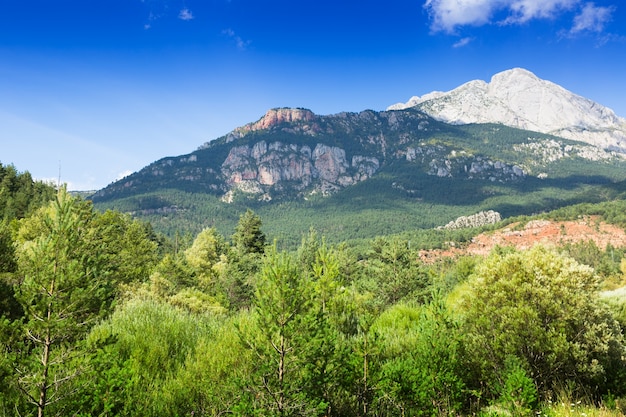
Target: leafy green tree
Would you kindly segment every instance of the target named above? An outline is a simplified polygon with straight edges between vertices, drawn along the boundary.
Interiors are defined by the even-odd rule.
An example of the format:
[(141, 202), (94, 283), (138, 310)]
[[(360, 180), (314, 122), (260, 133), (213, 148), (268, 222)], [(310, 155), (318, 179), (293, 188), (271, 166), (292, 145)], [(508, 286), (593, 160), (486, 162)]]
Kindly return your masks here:
[(318, 256), (318, 252), (323, 243), (319, 237), (317, 232), (314, 228), (310, 228), (307, 235), (303, 236), (302, 241), (297, 251), (297, 257), (300, 264), (302, 268), (306, 270), (310, 270), (315, 263)]
[(503, 382), (499, 389), (497, 403), (505, 407), (508, 412), (513, 416), (518, 417), (530, 416), (536, 408), (537, 404), (537, 390), (533, 380), (528, 376), (527, 372), (521, 364), (519, 358), (512, 356), (505, 359), (505, 368)]
[(0, 163), (0, 220), (9, 221), (15, 219), (21, 219), (54, 198), (55, 192), (55, 188), (45, 183), (33, 181), (29, 172), (19, 173), (13, 165), (4, 166)]
[(228, 260), (227, 253), (229, 249), (222, 236), (218, 234), (214, 228), (208, 228), (199, 233), (195, 239), (191, 247), (185, 251), (185, 260), (194, 273), (199, 286), (207, 290), (214, 288), (216, 279), (220, 272), (225, 266)]
[(12, 379), (17, 350), (21, 344), (20, 322), (24, 314), (24, 310), (17, 300), (13, 288), (14, 274), (17, 268), (17, 262), (12, 238), (8, 225), (4, 222), (0, 222), (0, 381), (5, 382), (0, 385), (0, 415), (10, 415), (14, 410), (14, 399), (20, 396)]
[[(308, 403), (321, 415), (335, 415), (344, 406), (347, 393), (344, 382), (351, 370), (345, 366), (349, 359), (348, 345), (342, 335), (338, 325), (342, 311), (344, 291), (338, 254), (336, 250), (328, 247), (323, 240), (315, 244), (315, 234), (311, 233), (308, 240), (304, 242), (299, 253), (300, 268), (303, 274), (308, 274), (312, 287), (313, 297), (310, 309), (304, 316), (306, 335), (302, 338), (303, 348), (303, 368), (301, 385), (305, 391)], [(311, 265), (304, 260), (309, 259), (305, 254), (310, 254), (312, 248), (317, 246)]]
[(196, 270), (182, 256), (174, 257), (168, 253), (155, 268), (147, 281), (141, 284), (127, 288), (127, 297), (136, 297), (148, 300), (148, 299), (165, 303), (182, 308), (192, 313), (201, 314), (222, 314), (226, 310), (221, 295), (216, 294), (211, 282), (207, 281), (211, 273), (205, 275)]
[(230, 250), (228, 257), (228, 262), (220, 266), (219, 273), (217, 280), (217, 288), (219, 292), (227, 302), (229, 309), (234, 312), (244, 309), (248, 309), (252, 306), (253, 302), (257, 276), (260, 271), (263, 260), (261, 255), (255, 253), (243, 254)]
[(378, 316), (381, 304), (373, 292), (368, 292), (370, 282), (363, 283), (358, 258), (343, 245), (337, 248), (330, 248), (313, 230), (303, 241), (298, 253), (299, 262), (304, 273), (310, 277), (314, 292), (312, 308), (307, 315), (309, 319), (314, 318), (316, 325), (309, 327), (307, 351), (309, 357), (307, 389), (312, 395), (311, 400), (319, 405), (324, 404), (326, 409), (318, 408), (320, 415), (344, 415), (357, 416), (376, 415), (375, 398), (376, 381), (375, 376), (379, 367), (379, 352), (378, 337), (372, 326)]
[(96, 213), (90, 228), (90, 234), (87, 239), (92, 253), (98, 253), (106, 267), (106, 281), (114, 296), (118, 294), (119, 286), (146, 281), (155, 267), (159, 259), (157, 238), (152, 232), (149, 226), (131, 218), (128, 214), (109, 210), (103, 213)]
[(435, 267), (439, 270), (433, 282), (433, 291), (436, 292), (450, 293), (458, 285), (466, 281), (473, 272), (478, 260), (478, 258), (474, 256), (463, 256), (463, 257), (447, 260), (446, 260)]
[(15, 298), (12, 283), (13, 285), (14, 274), (17, 269), (17, 262), (13, 240), (9, 226), (3, 222), (0, 225), (0, 317), (4, 316), (12, 320), (18, 319), (23, 316), (23, 311), (20, 305)]
[(356, 416), (364, 416), (375, 415), (376, 410), (373, 406), (375, 401), (376, 378), (374, 376), (378, 372), (380, 349), (378, 334), (371, 328), (379, 314), (380, 304), (368, 294), (361, 294), (354, 292), (350, 295), (354, 297), (348, 305), (353, 321), (355, 333), (348, 339), (348, 345), (352, 353), (349, 358), (349, 366), (351, 371), (348, 375), (348, 391), (353, 399), (352, 414)]
[(598, 280), (592, 269), (556, 252), (539, 246), (527, 251), (495, 253), (478, 266), (469, 281), (457, 289), (461, 293), (457, 305), (462, 314), (469, 366), (474, 372), (474, 388), (486, 384), (489, 395), (496, 395), (497, 387), (504, 383), (507, 357), (518, 357), (521, 365), (533, 379), (541, 395), (555, 388), (555, 384), (570, 382), (599, 395), (607, 388), (607, 378), (614, 367), (623, 368), (624, 346), (622, 334), (618, 324), (598, 298)]
[(414, 300), (425, 301), (428, 297), (428, 290), (431, 279), (427, 271), (421, 268), (417, 261), (419, 259), (417, 252), (410, 249), (408, 242), (397, 238), (386, 238), (380, 237), (372, 241), (370, 251), (367, 256), (366, 268), (363, 272), (370, 282), (369, 289), (378, 294), (383, 304), (392, 305), (401, 300)]
[(135, 295), (162, 301), (183, 308), (194, 313), (223, 313), (228, 303), (221, 289), (219, 278), (228, 263), (229, 248), (221, 236), (211, 227), (202, 231), (195, 239), (192, 245), (182, 253), (177, 255), (167, 254), (156, 266), (148, 281), (141, 286), (135, 287), (131, 290)]

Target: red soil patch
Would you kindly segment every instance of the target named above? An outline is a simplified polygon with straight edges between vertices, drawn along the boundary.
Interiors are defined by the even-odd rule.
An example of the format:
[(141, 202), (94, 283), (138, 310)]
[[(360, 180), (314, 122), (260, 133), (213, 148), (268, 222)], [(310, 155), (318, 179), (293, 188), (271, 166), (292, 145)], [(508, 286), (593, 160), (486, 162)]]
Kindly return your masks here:
[(522, 226), (518, 222), (500, 230), (481, 234), (473, 238), (471, 243), (466, 248), (452, 248), (444, 250), (420, 251), (420, 257), (423, 262), (432, 262), (443, 257), (452, 257), (462, 255), (488, 255), (495, 246), (512, 246), (518, 249), (527, 249), (537, 244), (561, 246), (567, 243), (573, 243), (592, 240), (600, 248), (604, 249), (608, 243), (617, 248), (626, 246), (626, 232), (619, 227), (602, 222), (598, 217), (587, 216), (577, 221), (560, 221), (538, 220), (531, 221)]

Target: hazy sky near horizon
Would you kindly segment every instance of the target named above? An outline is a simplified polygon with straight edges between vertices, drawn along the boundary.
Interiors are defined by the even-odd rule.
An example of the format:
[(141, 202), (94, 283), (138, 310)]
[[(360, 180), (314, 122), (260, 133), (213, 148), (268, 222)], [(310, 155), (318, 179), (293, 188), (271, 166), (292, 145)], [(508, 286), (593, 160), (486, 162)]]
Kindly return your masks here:
[(619, 116), (626, 117), (626, 4), (617, 0), (403, 0), (376, 1), (147, 0), (0, 0), (0, 162), (31, 173), (39, 179), (60, 179), (76, 190), (98, 189), (163, 157), (185, 154), (243, 124), (257, 120), (271, 107), (305, 107), (321, 115), (344, 111), (383, 110), (389, 105), (436, 90), (447, 91), (475, 78), (487, 81), (498, 72), (519, 66), (614, 110)]

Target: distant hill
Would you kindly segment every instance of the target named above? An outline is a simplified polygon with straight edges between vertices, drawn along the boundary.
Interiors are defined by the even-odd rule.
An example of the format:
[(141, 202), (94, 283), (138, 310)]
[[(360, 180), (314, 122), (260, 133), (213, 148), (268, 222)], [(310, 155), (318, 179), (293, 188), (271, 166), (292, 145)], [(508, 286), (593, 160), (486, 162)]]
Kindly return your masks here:
[[(202, 146), (191, 154), (164, 158), (95, 193), (92, 198), (98, 208), (118, 208), (151, 221), (156, 229), (169, 233), (182, 232), (196, 233), (204, 227), (213, 226), (226, 235), (231, 234), (240, 213), (249, 207), (260, 215), (269, 236), (293, 245), (312, 227), (332, 241), (363, 238), (409, 230), (442, 226), (458, 217), (492, 209), (504, 217), (540, 212), (576, 203), (602, 201), (622, 197), (626, 189), (626, 163), (618, 142), (609, 146), (565, 139), (558, 136), (491, 123), (471, 124), (451, 124), (435, 119), (418, 106), (402, 109), (379, 112), (370, 110), (322, 116), (305, 109), (280, 108), (270, 110), (261, 118)], [(553, 85), (538, 83), (551, 90)], [(572, 98), (562, 94), (563, 101)], [(450, 96), (453, 102), (461, 96)]]

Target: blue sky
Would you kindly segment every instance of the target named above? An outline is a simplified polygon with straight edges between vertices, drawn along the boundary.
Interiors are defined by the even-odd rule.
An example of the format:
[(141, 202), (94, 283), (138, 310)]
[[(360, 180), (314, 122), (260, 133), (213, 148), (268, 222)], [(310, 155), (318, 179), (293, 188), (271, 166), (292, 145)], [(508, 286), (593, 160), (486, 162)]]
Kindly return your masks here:
[(259, 119), (269, 107), (306, 107), (321, 115), (343, 111), (382, 110), (390, 105), (435, 90), (446, 91), (473, 79), (489, 80), (494, 73), (515, 67), (524, 67), (539, 76), (607, 106), (626, 118), (626, 4), (617, 0), (397, 0), (380, 1), (145, 0), (0, 0), (0, 161), (43, 180), (60, 178), (72, 189), (97, 189), (162, 157), (185, 154), (243, 124)]

